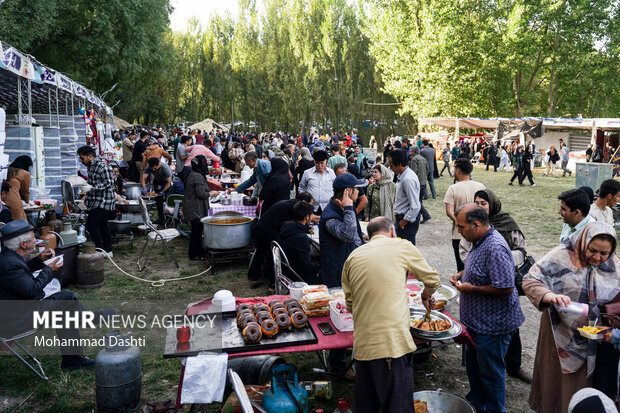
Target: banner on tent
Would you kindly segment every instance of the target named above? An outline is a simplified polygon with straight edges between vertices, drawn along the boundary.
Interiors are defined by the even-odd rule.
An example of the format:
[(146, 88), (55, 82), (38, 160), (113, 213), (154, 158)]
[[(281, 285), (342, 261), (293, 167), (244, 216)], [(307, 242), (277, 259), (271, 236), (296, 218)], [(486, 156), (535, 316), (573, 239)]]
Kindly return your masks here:
[(75, 89), (75, 95), (82, 98), (86, 97), (86, 89), (82, 86), (76, 83), (74, 83)]
[(67, 77), (59, 73), (57, 75), (57, 85), (60, 89), (73, 93), (73, 82)]
[(10, 47), (4, 51), (2, 59), (4, 67), (8, 70), (20, 76), (22, 75), (22, 73), (24, 62), (24, 56), (19, 52), (12, 47)]
[(54, 71), (46, 67), (35, 63), (35, 70), (37, 74), (37, 82), (40, 83), (53, 85), (57, 85), (56, 79), (56, 75)]

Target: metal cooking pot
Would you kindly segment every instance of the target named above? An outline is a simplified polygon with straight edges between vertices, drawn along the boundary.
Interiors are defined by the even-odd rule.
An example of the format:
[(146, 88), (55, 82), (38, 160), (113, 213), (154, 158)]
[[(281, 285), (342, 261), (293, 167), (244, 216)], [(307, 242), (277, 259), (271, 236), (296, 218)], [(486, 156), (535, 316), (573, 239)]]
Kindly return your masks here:
[[(201, 221), (203, 224), (203, 247), (210, 249), (233, 249), (246, 247), (251, 244), (250, 233), (252, 218), (244, 216), (235, 212), (227, 212), (202, 218)], [(230, 219), (242, 219), (243, 223), (233, 224), (217, 224), (216, 222)]]
[(429, 412), (446, 413), (475, 413), (476, 411), (474, 407), (469, 402), (463, 398), (453, 394), (441, 391), (420, 391), (413, 393), (414, 400), (419, 400), (427, 403), (428, 410)]
[(125, 193), (126, 198), (130, 200), (136, 200), (140, 198), (142, 192), (142, 188), (140, 184), (136, 183), (125, 183), (123, 186)]
[[(130, 204), (118, 203), (117, 202), (116, 206), (122, 214), (123, 213), (140, 213), (140, 206), (137, 200), (130, 200)], [(155, 204), (155, 201), (146, 200), (145, 202), (147, 209), (147, 210)]]
[(116, 235), (131, 235), (131, 222), (127, 220), (109, 220), (108, 225), (110, 229), (111, 234)]

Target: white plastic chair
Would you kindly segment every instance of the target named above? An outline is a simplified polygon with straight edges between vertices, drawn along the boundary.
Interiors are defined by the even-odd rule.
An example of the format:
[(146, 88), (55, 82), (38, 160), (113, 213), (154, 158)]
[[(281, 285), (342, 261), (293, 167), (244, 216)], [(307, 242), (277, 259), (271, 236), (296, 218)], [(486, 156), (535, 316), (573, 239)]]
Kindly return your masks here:
[[(180, 235), (179, 231), (175, 228), (171, 228), (159, 230), (154, 226), (151, 220), (147, 209), (143, 199), (139, 197), (139, 201), (141, 216), (146, 227), (147, 232), (144, 246), (137, 262), (138, 269), (141, 271), (145, 268), (151, 253), (153, 247), (158, 240), (161, 240), (165, 248), (178, 269), (179, 265), (173, 252), (168, 245), (167, 243)], [(146, 257), (144, 254), (148, 245), (149, 248)]]

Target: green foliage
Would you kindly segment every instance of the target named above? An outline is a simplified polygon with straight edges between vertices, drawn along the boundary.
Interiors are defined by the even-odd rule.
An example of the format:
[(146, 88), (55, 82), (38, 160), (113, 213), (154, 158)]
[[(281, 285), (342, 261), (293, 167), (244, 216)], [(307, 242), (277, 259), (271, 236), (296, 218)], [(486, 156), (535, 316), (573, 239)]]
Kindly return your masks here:
[(386, 92), (404, 100), (403, 112), (417, 116), (557, 116), (582, 113), (586, 116), (617, 116), (620, 105), (617, 97), (620, 84), (618, 73), (620, 60), (618, 26), (619, 3), (612, 0), (545, 0), (541, 1), (519, 0), (482, 1), (478, 0), (377, 0), (372, 3), (372, 19), (367, 32), (372, 41), (371, 50), (385, 84)]

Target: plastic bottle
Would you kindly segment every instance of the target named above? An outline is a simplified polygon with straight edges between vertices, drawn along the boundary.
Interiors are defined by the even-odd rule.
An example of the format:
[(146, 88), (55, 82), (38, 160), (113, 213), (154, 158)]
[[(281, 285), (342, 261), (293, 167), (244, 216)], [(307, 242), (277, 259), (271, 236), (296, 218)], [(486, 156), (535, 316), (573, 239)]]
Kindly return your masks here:
[(334, 411), (334, 413), (353, 413), (351, 409), (349, 407), (345, 399), (339, 399), (337, 407)]
[(86, 241), (85, 231), (85, 227), (84, 224), (81, 224), (79, 228), (77, 239), (79, 243), (85, 243)]

